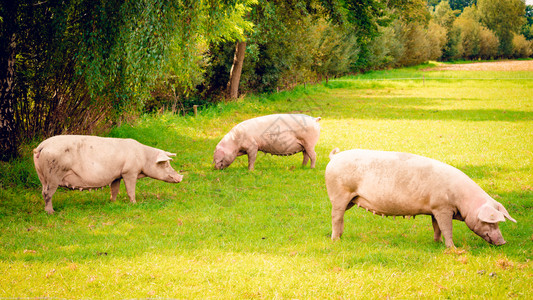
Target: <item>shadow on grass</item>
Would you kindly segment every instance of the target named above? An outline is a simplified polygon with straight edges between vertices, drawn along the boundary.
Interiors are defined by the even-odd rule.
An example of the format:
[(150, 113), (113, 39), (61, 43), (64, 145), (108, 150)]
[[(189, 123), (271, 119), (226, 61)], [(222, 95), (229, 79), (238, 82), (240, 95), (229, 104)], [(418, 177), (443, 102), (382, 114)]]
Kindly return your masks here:
[[(326, 106), (324, 119), (331, 115), (330, 119), (338, 117), (340, 111), (344, 112), (340, 116), (361, 119), (409, 120), (448, 120), (471, 121), (505, 121), (509, 122), (524, 121), (529, 121), (533, 120), (533, 111), (526, 111), (501, 109), (446, 109), (446, 105), (441, 101), (451, 101), (449, 102), (462, 101), (457, 99), (448, 99), (430, 100), (418, 98), (385, 99), (365, 98), (361, 98), (344, 102), (336, 103), (330, 100)], [(442, 108), (422, 108), (425, 106), (437, 106)], [(347, 106), (340, 109), (336, 108), (340, 106)]]

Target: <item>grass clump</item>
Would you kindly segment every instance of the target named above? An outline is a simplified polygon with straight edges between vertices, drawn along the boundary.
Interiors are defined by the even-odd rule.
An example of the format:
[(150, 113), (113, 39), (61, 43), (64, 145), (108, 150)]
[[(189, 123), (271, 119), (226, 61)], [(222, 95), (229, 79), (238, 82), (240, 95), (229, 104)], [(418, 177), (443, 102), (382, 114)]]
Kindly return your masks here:
[[(38, 182), (29, 154), (19, 163), (3, 165), (0, 210), (0, 297), (111, 298), (462, 298), (526, 299), (533, 288), (531, 281), (533, 172), (533, 82), (519, 79), (493, 80), (487, 78), (511, 78), (517, 74), (473, 72), (465, 75), (458, 71), (424, 71), (420, 68), (408, 68), (345, 78), (323, 85), (299, 87), (294, 91), (267, 96), (244, 98), (237, 102), (210, 107), (200, 112), (198, 117), (180, 117), (169, 114), (147, 116), (113, 130), (109, 136), (134, 138), (139, 141), (177, 154), (172, 164), (185, 178), (181, 184), (170, 184), (150, 179), (140, 179), (137, 184), (137, 205), (129, 204), (123, 185), (116, 203), (109, 202), (109, 190), (84, 192), (61, 189), (54, 195), (55, 215), (46, 216)], [(464, 171), (492, 196), (503, 204), (518, 223), (505, 222), (499, 225), (508, 244), (500, 247), (490, 246), (460, 222), (454, 222), (454, 241), (458, 248), (450, 250), (434, 242), (430, 217), (421, 215), (414, 220), (382, 218), (355, 208), (346, 213), (343, 240), (331, 243), (330, 206), (324, 183), (324, 173), (330, 150), (335, 147), (343, 149), (360, 148), (411, 152), (444, 161)], [(321, 118), (322, 133), (317, 147), (318, 159), (316, 170), (301, 166), (301, 154), (288, 157), (259, 155), (254, 172), (247, 172), (247, 157), (240, 157), (227, 169), (218, 172), (211, 167), (214, 145), (238, 122), (260, 115), (283, 112), (300, 112)], [(398, 79), (420, 77), (433, 80)]]

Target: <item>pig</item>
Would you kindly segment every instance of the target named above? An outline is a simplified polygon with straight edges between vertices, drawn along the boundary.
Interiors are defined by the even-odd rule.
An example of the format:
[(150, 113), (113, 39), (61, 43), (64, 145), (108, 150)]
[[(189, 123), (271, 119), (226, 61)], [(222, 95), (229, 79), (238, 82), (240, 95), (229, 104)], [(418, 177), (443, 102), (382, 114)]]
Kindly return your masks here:
[(496, 245), (506, 244), (497, 224), (507, 219), (516, 223), (503, 206), (492, 198), (468, 176), (456, 168), (442, 162), (429, 158), (407, 153), (355, 149), (341, 152), (336, 147), (330, 154), (330, 161), (326, 167), (325, 178), (328, 195), (332, 205), (332, 240), (339, 239), (343, 232), (345, 211), (355, 205), (382, 216), (402, 216), (431, 215), (435, 241), (442, 242), (441, 233), (444, 237), (446, 247), (455, 247), (452, 238), (452, 219), (464, 221), (471, 230), (489, 243)]
[(286, 156), (295, 154), (299, 152), (303, 152), (303, 165), (305, 166), (310, 159), (310, 167), (314, 169), (316, 162), (315, 146), (319, 139), (320, 127), (318, 123), (321, 118), (315, 118), (302, 114), (274, 114), (259, 117), (247, 120), (238, 124), (230, 130), (217, 145), (215, 150), (213, 163), (218, 170), (226, 168), (234, 161), (237, 156), (248, 154), (248, 169), (253, 170), (258, 151), (277, 155)]
[(110, 185), (111, 193), (111, 201), (115, 201), (118, 193), (121, 179), (123, 179), (130, 202), (135, 203), (135, 187), (137, 178), (149, 177), (171, 183), (179, 183), (184, 178), (172, 168), (169, 162), (175, 154), (144, 145), (132, 139), (108, 138), (94, 136), (74, 135), (59, 135), (47, 139), (33, 150), (34, 163), (39, 179), (42, 184), (42, 193), (45, 203), (45, 211), (50, 214), (54, 213), (52, 202), (52, 197), (59, 186), (82, 190), (99, 188)]

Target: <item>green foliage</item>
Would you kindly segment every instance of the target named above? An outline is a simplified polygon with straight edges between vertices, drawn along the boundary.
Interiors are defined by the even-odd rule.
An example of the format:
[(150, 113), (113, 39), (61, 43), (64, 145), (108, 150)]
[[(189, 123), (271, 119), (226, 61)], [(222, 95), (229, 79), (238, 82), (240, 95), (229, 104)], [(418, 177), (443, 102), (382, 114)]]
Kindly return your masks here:
[(520, 58), (529, 57), (533, 55), (533, 41), (529, 41), (522, 35), (518, 34), (514, 34), (513, 41), (512, 39), (513, 49), (513, 56), (517, 58)]
[(457, 10), (452, 10), (450, 6), (448, 1), (442, 1), (435, 7), (433, 12), (432, 13), (434, 20), (441, 25), (447, 28), (451, 28), (455, 19), (459, 14), (460, 12)]
[[(183, 113), (190, 110), (190, 106), (218, 102), (227, 86), (234, 55), (236, 41), (246, 40), (247, 46), (240, 87), (241, 94), (290, 89), (303, 82), (315, 82), (350, 73), (394, 67), (414, 65), (433, 59), (445, 60), (531, 57), (531, 46), (528, 42), (533, 35), (531, 6), (525, 6), (521, 0), (480, 0), (477, 5), (468, 6), (473, 0), (428, 1), (416, 0), (297, 0), (291, 1), (219, 0), (183, 1), (178, 0), (102, 1), (75, 0), (71, 1), (20, 1), (0, 2), (0, 119), (8, 121), (0, 124), (1, 146), (16, 152), (19, 141), (29, 141), (57, 134), (76, 133), (94, 134), (103, 132), (142, 111), (168, 110)], [(2, 148), (1, 159), (13, 156)]]
[(477, 3), (476, 2), (476, 0), (449, 0), (450, 6), (453, 10), (459, 10), (463, 11), (464, 8), (469, 7), (473, 4)]
[[(0, 298), (174, 298), (189, 299), (296, 298), (300, 299), (361, 298), (501, 299), (530, 297), (533, 272), (531, 259), (533, 162), (533, 121), (531, 72), (421, 71), (437, 64), (432, 63), (405, 69), (386, 70), (332, 80), (327, 85), (301, 86), (292, 91), (241, 99), (230, 103), (220, 103), (200, 112), (198, 117), (181, 117), (168, 113), (144, 117), (111, 130), (111, 136), (134, 138), (144, 143), (177, 153), (171, 164), (185, 176), (183, 183), (171, 184), (146, 178), (137, 181), (137, 204), (129, 204), (123, 185), (116, 203), (109, 202), (109, 190), (84, 192), (61, 189), (54, 195), (56, 214), (51, 216), (44, 213), (40, 187), (33, 184), (8, 185), (0, 187), (0, 271)], [(499, 247), (491, 246), (469, 230), (463, 222), (454, 221), (454, 240), (458, 248), (446, 250), (442, 244), (432, 242), (433, 230), (429, 216), (419, 216), (413, 220), (382, 218), (355, 207), (346, 212), (346, 230), (341, 241), (330, 242), (330, 205), (324, 183), (324, 173), (330, 150), (335, 147), (407, 151), (435, 158), (458, 167), (507, 208), (518, 223), (504, 222), (499, 225), (508, 244)], [(255, 171), (247, 172), (245, 157), (240, 157), (225, 171), (214, 170), (211, 164), (213, 150), (218, 141), (238, 122), (261, 114), (293, 111), (322, 117), (317, 169), (301, 168), (301, 154), (285, 157), (259, 155)], [(18, 167), (21, 175), (33, 173), (29, 152), (25, 152), (26, 167)]]
[(478, 56), (479, 53), (480, 41), (479, 33), (481, 29), (481, 25), (478, 21), (478, 19), (473, 9), (469, 9), (467, 8), (454, 22), (453, 26), (457, 28), (460, 32), (460, 41), (461, 57), (471, 59)]
[(533, 5), (526, 5), (526, 9), (525, 16), (526, 21), (522, 28), (521, 29), (520, 33), (525, 36), (527, 40), (532, 40), (533, 38)]
[[(131, 1), (116, 0), (106, 1), (76, 0), (72, 1), (17, 1), (9, 6), (0, 5), (0, 13), (10, 13), (9, 25), (2, 23), (0, 40), (13, 42), (2, 43), (2, 53), (14, 57), (15, 74), (10, 85), (2, 83), (0, 94), (2, 101), (13, 93), (16, 100), (8, 110), (14, 112), (16, 130), (9, 139), (26, 141), (39, 137), (68, 133), (88, 133), (101, 132), (122, 119), (139, 112), (156, 81), (177, 98), (190, 92), (201, 78), (202, 66), (201, 46), (212, 41), (242, 38), (246, 30), (251, 30), (252, 24), (242, 18), (254, 0), (232, 1), (208, 0), (204, 1), (151, 0)], [(8, 69), (11, 62), (2, 59), (2, 68)]]
[(525, 3), (521, 0), (479, 0), (477, 3), (479, 14), (483, 23), (498, 36), (500, 43), (500, 53), (508, 57), (512, 55), (513, 47), (512, 41), (513, 39), (513, 33), (517, 33), (525, 22)]
[(499, 45), (500, 43), (498, 37), (489, 29), (485, 27), (481, 27), (479, 32), (480, 42), (479, 54), (480, 58), (485, 59), (493, 59), (497, 57), (498, 53)]
[(447, 29), (433, 20), (431, 20), (428, 27), (429, 51), (429, 60), (438, 60), (442, 55), (442, 50), (447, 40)]
[(384, 27), (380, 27), (380, 35), (373, 40), (370, 44), (369, 49), (372, 54), (369, 59), (369, 64), (373, 69), (377, 69), (391, 67), (397, 65), (398, 60), (403, 54), (405, 50), (404, 45), (397, 34), (396, 25), (399, 21), (395, 20), (392, 26)]

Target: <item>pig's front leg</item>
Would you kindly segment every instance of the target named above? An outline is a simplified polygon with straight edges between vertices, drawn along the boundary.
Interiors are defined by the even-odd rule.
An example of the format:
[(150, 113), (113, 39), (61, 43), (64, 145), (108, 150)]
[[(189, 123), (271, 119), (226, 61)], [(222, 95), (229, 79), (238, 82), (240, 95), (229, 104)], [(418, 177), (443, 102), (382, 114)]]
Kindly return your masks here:
[(252, 171), (254, 168), (254, 166), (258, 151), (258, 147), (254, 147), (252, 146), (246, 150), (246, 152), (248, 156), (248, 170)]
[[(453, 213), (451, 212), (435, 212), (434, 214), (435, 220), (436, 218), (437, 225), (441, 232), (444, 237), (446, 247), (455, 247), (452, 237), (453, 227), (452, 221), (453, 219)], [(437, 233), (434, 234), (437, 235)]]
[(136, 203), (135, 196), (135, 191), (137, 176), (138, 178), (137, 174), (132, 174), (134, 175), (128, 174), (130, 175), (123, 175), (123, 178), (127, 193), (131, 203)]
[(116, 197), (117, 197), (119, 191), (121, 178), (117, 178), (119, 179), (116, 179), (110, 184), (111, 196), (110, 200), (113, 202), (116, 201)]

